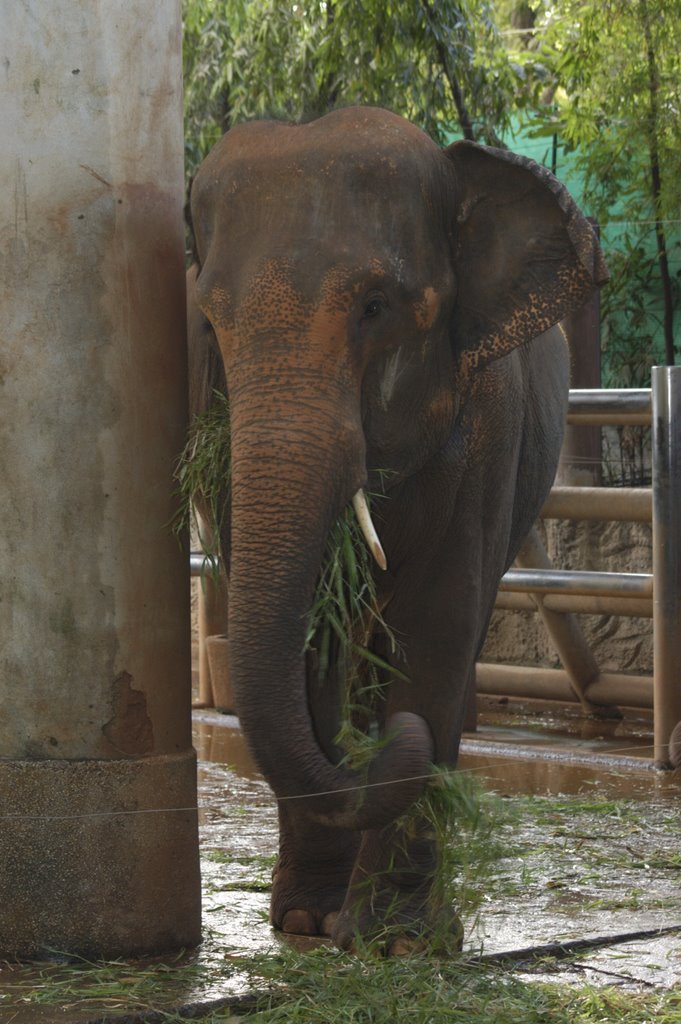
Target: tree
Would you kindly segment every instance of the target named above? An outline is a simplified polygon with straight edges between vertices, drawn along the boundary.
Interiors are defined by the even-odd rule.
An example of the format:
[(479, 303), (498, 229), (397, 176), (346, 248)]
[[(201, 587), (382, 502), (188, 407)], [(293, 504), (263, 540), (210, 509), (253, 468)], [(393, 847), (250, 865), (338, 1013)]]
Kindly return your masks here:
[[(621, 335), (612, 319), (614, 359), (629, 360), (630, 384), (644, 384), (650, 364), (663, 354), (655, 351), (656, 321), (661, 320), (665, 363), (675, 362), (674, 315), (679, 302), (678, 275), (673, 268), (678, 255), (679, 196), (678, 183), (681, 176), (681, 3), (677, 0), (633, 0), (625, 5), (618, 0), (564, 0), (558, 9), (546, 0), (535, 3), (536, 15), (534, 38), (523, 56), (528, 78), (534, 82), (534, 112), (530, 118), (535, 134), (556, 134), (573, 152), (573, 162), (585, 176), (584, 206), (597, 217), (603, 228), (613, 281), (605, 296), (605, 312), (620, 311)], [(647, 340), (648, 351), (642, 352), (641, 341)], [(651, 302), (651, 288), (657, 294)]]
[(307, 0), (285, 4), (272, 0), (184, 0), (185, 38), (184, 60), (189, 171), (229, 126), (247, 118), (269, 116), (298, 120), (319, 115), (335, 107), (357, 102), (383, 105), (409, 117), (441, 143), (453, 134), (499, 144), (499, 134), (509, 128), (509, 110), (516, 83), (515, 73), (496, 27), (491, 0), (414, 0), (409, 4), (391, 0)]

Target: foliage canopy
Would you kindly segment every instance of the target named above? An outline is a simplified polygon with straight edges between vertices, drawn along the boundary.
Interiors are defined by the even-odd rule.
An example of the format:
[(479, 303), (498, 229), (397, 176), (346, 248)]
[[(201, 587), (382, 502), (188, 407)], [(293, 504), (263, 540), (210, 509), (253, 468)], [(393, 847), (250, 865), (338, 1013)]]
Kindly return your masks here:
[(584, 182), (582, 205), (600, 222), (613, 280), (605, 293), (604, 315), (609, 327), (609, 369), (615, 384), (637, 386), (647, 383), (647, 370), (653, 361), (674, 363), (674, 314), (679, 302), (680, 252), (679, 239), (681, 156), (681, 0), (637, 0), (623, 5), (620, 0), (565, 0), (558, 7), (547, 0), (537, 0), (535, 30), (528, 45), (517, 54), (535, 87), (527, 117), (533, 134), (559, 137)]
[(650, 364), (674, 360), (674, 316), (679, 303), (681, 264), (679, 242), (681, 159), (681, 0), (562, 0), (411, 0), (291, 0), (184, 0), (185, 49), (184, 54), (187, 156), (189, 175), (219, 136), (237, 121), (268, 115), (293, 120), (312, 118), (336, 106), (359, 102), (385, 106), (412, 119), (441, 144), (457, 135), (494, 145), (516, 137), (547, 137), (568, 159), (584, 188), (577, 201), (600, 222), (613, 281), (604, 294), (607, 383), (617, 386), (646, 385)]
[(302, 0), (285, 5), (276, 0), (185, 0), (185, 48), (184, 61), (190, 166), (230, 126), (242, 120), (266, 115), (295, 120), (317, 116), (335, 106), (364, 103), (388, 107), (416, 122), (440, 142), (453, 132), (493, 143), (508, 126), (515, 74), (493, 16), (494, 5), (488, 0), (418, 0), (410, 4), (391, 0)]

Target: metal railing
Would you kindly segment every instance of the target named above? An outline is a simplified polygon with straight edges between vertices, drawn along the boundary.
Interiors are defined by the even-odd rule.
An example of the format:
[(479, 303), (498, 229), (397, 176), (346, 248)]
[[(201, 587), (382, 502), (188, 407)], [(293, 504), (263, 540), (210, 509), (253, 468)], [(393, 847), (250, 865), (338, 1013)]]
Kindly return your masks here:
[[(653, 573), (628, 573), (571, 571), (553, 569), (535, 530), (520, 553), (517, 565), (502, 578), (497, 601), (498, 609), (538, 611), (547, 627), (564, 666), (564, 670), (477, 663), (478, 692), (579, 702), (589, 711), (606, 704), (653, 708), (654, 714), (654, 758), (657, 765), (667, 765), (670, 734), (681, 718), (681, 367), (655, 367), (652, 372), (652, 389), (570, 391), (567, 423), (592, 425), (651, 424), (653, 428), (653, 488), (555, 487), (540, 514), (544, 518), (653, 522)], [(653, 618), (654, 650), (653, 677), (600, 671), (575, 617), (575, 613), (628, 615)], [(221, 630), (210, 625), (221, 621), (217, 584), (201, 589), (200, 636)], [(213, 564), (195, 551), (191, 555), (191, 575), (201, 575)], [(208, 699), (209, 683), (201, 683), (202, 700)]]
[[(564, 671), (480, 663), (477, 668), (478, 692), (564, 700), (579, 700), (587, 710), (599, 705), (624, 704), (654, 709), (654, 761), (661, 766), (668, 764), (670, 735), (681, 718), (681, 367), (655, 367), (652, 372), (652, 389), (570, 391), (568, 423), (592, 425), (652, 424), (652, 488), (555, 487), (542, 512), (541, 517), (653, 522), (652, 574), (554, 570), (550, 565), (535, 531), (520, 553), (518, 564), (501, 581), (497, 608), (538, 611), (544, 620), (564, 666)], [(654, 653), (652, 677), (601, 672), (574, 617), (575, 613), (652, 616)]]

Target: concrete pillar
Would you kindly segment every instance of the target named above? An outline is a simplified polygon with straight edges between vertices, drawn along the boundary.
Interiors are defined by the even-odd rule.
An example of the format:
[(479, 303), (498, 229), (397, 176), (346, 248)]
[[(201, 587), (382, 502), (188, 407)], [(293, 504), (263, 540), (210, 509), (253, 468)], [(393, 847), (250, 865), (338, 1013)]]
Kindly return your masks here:
[(189, 566), (167, 525), (173, 511), (172, 467), (184, 439), (185, 377), (182, 197), (183, 193), (180, 0), (24, 0), (4, 5), (0, 46), (3, 83), (0, 218), (0, 952), (33, 957), (48, 948), (94, 955), (136, 954), (194, 944), (201, 938), (195, 762), (190, 730)]

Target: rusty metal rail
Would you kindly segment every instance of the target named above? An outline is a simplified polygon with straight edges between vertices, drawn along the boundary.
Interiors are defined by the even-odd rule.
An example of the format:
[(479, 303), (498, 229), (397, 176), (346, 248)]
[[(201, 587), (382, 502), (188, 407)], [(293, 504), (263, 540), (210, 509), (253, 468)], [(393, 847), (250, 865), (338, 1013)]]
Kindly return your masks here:
[[(538, 611), (546, 625), (565, 669), (560, 670), (479, 663), (477, 670), (478, 692), (581, 702), (585, 711), (616, 704), (653, 708), (655, 737), (654, 760), (659, 767), (669, 767), (669, 745), (672, 732), (681, 722), (681, 367), (655, 367), (652, 372), (652, 389), (570, 391), (568, 423), (587, 425), (653, 424), (653, 488), (555, 487), (541, 512), (541, 518), (653, 522), (653, 574), (579, 572), (553, 569), (535, 530), (528, 539), (515, 566), (502, 580), (496, 606), (501, 609)], [(654, 662), (652, 677), (600, 672), (574, 613), (630, 615), (653, 618)]]
[(548, 519), (578, 518), (582, 520), (605, 521), (652, 522), (653, 507), (652, 488), (647, 487), (635, 488), (630, 487), (614, 488), (581, 486), (577, 487), (558, 486), (553, 488), (540, 514), (541, 518)]

